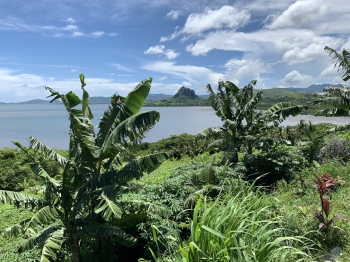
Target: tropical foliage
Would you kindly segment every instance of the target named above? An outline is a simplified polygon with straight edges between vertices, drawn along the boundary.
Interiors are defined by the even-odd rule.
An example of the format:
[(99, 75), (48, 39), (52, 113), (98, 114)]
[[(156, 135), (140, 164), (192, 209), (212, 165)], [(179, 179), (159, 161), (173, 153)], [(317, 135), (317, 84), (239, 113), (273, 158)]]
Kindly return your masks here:
[(241, 89), (230, 81), (223, 82), (219, 82), (217, 94), (214, 92), (210, 85), (206, 85), (209, 93), (209, 100), (217, 115), (223, 122), (223, 126), (219, 128), (209, 128), (199, 133), (199, 135), (207, 136), (211, 135), (219, 138), (208, 147), (222, 147), (226, 153), (224, 160), (235, 163), (239, 161), (238, 154), (244, 148), (248, 158), (253, 152), (254, 148), (265, 149), (277, 141), (266, 136), (267, 131), (279, 125), (287, 116), (300, 114), (305, 107), (304, 105), (294, 105), (288, 102), (277, 103), (265, 111), (258, 111), (256, 108), (262, 96), (262, 91), (253, 92), (253, 88), (257, 81), (253, 80), (247, 85)]
[[(22, 193), (7, 191), (0, 191), (0, 199), (6, 203), (14, 203), (18, 205), (31, 205), (35, 211), (32, 217), (5, 230), (8, 235), (17, 235), (24, 232), (28, 239), (19, 247), (20, 252), (36, 247), (41, 247), (41, 261), (50, 261), (61, 260), (65, 256), (71, 256), (73, 261), (82, 261), (81, 248), (88, 246), (94, 250), (99, 260), (109, 260), (108, 255), (101, 251), (112, 242), (128, 246), (135, 244), (136, 240), (132, 235), (126, 233), (117, 221), (121, 220), (125, 214), (123, 210), (123, 202), (119, 200), (121, 194), (130, 191), (133, 187), (132, 180), (142, 177), (143, 172), (153, 171), (162, 162), (168, 158), (167, 153), (160, 153), (138, 158), (122, 166), (122, 157), (128, 147), (140, 141), (145, 133), (159, 120), (159, 113), (155, 111), (139, 112), (151, 86), (151, 79), (144, 80), (125, 98), (118, 95), (112, 96), (111, 104), (102, 117), (98, 126), (100, 131), (95, 135), (95, 130), (91, 122), (93, 115), (89, 107), (88, 100), (89, 96), (85, 88), (84, 76), (80, 75), (83, 93), (81, 101), (72, 91), (64, 95), (46, 86), (53, 97), (52, 101), (61, 99), (68, 113), (70, 122), (69, 137), (70, 137), (69, 156), (65, 157), (41, 143), (38, 139), (31, 137), (29, 141), (29, 149), (19, 143), (15, 143), (35, 164), (35, 173), (44, 181), (44, 199), (31, 197)], [(42, 154), (48, 159), (55, 160), (62, 168), (62, 172), (57, 179), (46, 172), (36, 154)], [(150, 212), (155, 212), (159, 214), (167, 214), (166, 210), (153, 204), (137, 200), (135, 204), (141, 213)], [(77, 109), (77, 105), (81, 105), (81, 109)]]
[[(344, 85), (340, 88), (330, 87), (325, 88), (324, 92), (316, 94), (317, 99), (313, 104), (320, 104), (324, 106), (328, 106), (328, 108), (318, 111), (315, 115), (322, 116), (350, 116), (350, 87)], [(341, 53), (339, 53), (326, 45), (325, 50), (331, 57), (335, 64), (338, 69), (342, 71), (341, 77), (344, 81), (348, 81), (350, 78), (350, 52), (344, 49)]]

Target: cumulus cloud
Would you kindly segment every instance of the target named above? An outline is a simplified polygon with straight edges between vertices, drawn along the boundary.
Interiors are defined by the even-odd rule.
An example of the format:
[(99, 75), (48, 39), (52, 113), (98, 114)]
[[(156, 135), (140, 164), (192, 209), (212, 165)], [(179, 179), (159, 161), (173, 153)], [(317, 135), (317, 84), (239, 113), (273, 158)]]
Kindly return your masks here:
[(308, 30), (287, 29), (285, 30), (260, 30), (247, 33), (243, 32), (233, 32), (228, 30), (209, 33), (204, 37), (193, 44), (189, 44), (185, 50), (189, 52), (193, 55), (204, 55), (212, 50), (216, 49), (230, 51), (234, 51), (249, 52), (258, 54), (258, 53), (282, 51), (288, 50), (299, 45), (306, 45), (312, 43), (315, 35), (312, 31)]
[(326, 8), (323, 0), (298, 0), (293, 4), (288, 7), (281, 15), (277, 16), (273, 22), (266, 27), (273, 29), (289, 27), (293, 27), (306, 26), (312, 21), (319, 18), (321, 16), (326, 12)]
[(245, 10), (237, 10), (235, 7), (226, 5), (218, 9), (213, 10), (211, 9), (207, 9), (202, 13), (193, 13), (188, 17), (183, 29), (183, 33), (192, 34), (198, 34), (208, 30), (215, 29), (222, 29), (227, 28), (234, 29), (246, 25), (250, 18), (250, 13)]
[(96, 32), (92, 32), (91, 35), (92, 37), (97, 38), (102, 36), (106, 33), (102, 31), (94, 31)]
[(172, 20), (177, 20), (181, 14), (181, 12), (177, 10), (172, 10), (165, 15)]
[(209, 69), (204, 67), (188, 65), (177, 65), (173, 62), (165, 61), (157, 61), (155, 62), (148, 63), (141, 67), (146, 70), (162, 73), (173, 76), (180, 77), (194, 83), (212, 83), (212, 82), (216, 83), (221, 80), (225, 78), (223, 74), (216, 73)]
[(73, 18), (67, 18), (65, 21), (68, 23), (72, 24), (76, 23), (76, 20)]
[(143, 53), (148, 55), (155, 54), (160, 54), (165, 56), (165, 57), (170, 60), (176, 58), (181, 54), (174, 51), (176, 50), (170, 49), (165, 49), (165, 46), (163, 45), (155, 45), (157, 46), (152, 46), (147, 49), (149, 50), (147, 50)]
[(214, 30), (218, 30), (229, 29), (234, 30), (241, 27), (245, 26), (249, 22), (250, 18), (250, 13), (246, 10), (239, 10), (232, 6), (225, 5), (220, 8), (214, 9), (206, 8), (204, 12), (200, 13), (193, 13), (189, 15), (187, 19), (183, 28), (175, 31), (174, 33), (169, 36), (162, 36), (160, 40), (162, 42), (169, 41), (174, 39), (180, 35), (199, 35), (207, 31)]
[(266, 73), (270, 70), (270, 66), (259, 60), (252, 60), (240, 59), (242, 60), (236, 59), (231, 59), (224, 65), (227, 69), (227, 74), (231, 80), (231, 78), (236, 78), (238, 79), (248, 77), (252, 77), (256, 78), (258, 76), (262, 73)]
[(299, 72), (295, 70), (293, 70), (293, 71), (289, 73), (281, 80), (281, 84), (286, 87), (291, 87), (289, 86), (296, 87), (305, 87), (312, 83), (313, 77), (309, 75), (304, 75)]
[(311, 44), (304, 48), (297, 46), (290, 50), (284, 53), (283, 58), (284, 61), (291, 65), (296, 64), (302, 63), (313, 60), (319, 60), (323, 58), (327, 57), (327, 55), (325, 51), (324, 52), (325, 43), (311, 43)]

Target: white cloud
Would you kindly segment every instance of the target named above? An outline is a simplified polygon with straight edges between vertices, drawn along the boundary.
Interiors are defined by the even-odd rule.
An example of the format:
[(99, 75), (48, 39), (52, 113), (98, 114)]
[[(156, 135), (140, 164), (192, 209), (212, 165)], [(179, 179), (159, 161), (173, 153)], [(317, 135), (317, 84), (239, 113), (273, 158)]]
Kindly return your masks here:
[(330, 34), (348, 34), (349, 30), (348, 22), (350, 18), (350, 7), (347, 0), (298, 0), (289, 6), (280, 14), (270, 15), (270, 19), (267, 19), (266, 27), (270, 29), (285, 28), (307, 28), (312, 30), (321, 35)]
[(313, 60), (320, 60), (325, 58), (329, 55), (324, 51), (324, 47), (328, 44), (334, 44), (338, 41), (329, 37), (329, 41), (323, 41), (320, 43), (312, 43), (306, 47), (304, 48), (297, 46), (296, 46), (292, 49), (284, 53), (283, 58), (284, 61), (291, 65), (296, 64), (307, 62)]
[(84, 33), (80, 31), (74, 31), (72, 34), (73, 37), (81, 37), (85, 36), (85, 33)]
[[(47, 36), (56, 37), (91, 37), (95, 38), (100, 37), (106, 34), (106, 33), (100, 30), (93, 32), (90, 34), (85, 33), (76, 23), (75, 19), (69, 18), (65, 20), (68, 24), (62, 26), (58, 25), (42, 25), (28, 24), (22, 19), (14, 17), (4, 18), (0, 19), (0, 31), (7, 31), (26, 32), (30, 32), (40, 34)], [(116, 33), (109, 33), (108, 36), (116, 36)]]
[(75, 31), (79, 29), (78, 26), (70, 24), (65, 26), (61, 29), (63, 30), (68, 31)]
[(117, 63), (114, 63), (110, 65), (114, 66), (113, 67), (119, 70), (124, 71), (130, 72), (133, 71), (129, 68)]
[(288, 29), (283, 30), (261, 30), (248, 33), (240, 32), (236, 32), (228, 30), (209, 33), (204, 38), (197, 41), (193, 44), (188, 45), (186, 49), (189, 52), (193, 55), (204, 55), (214, 49), (230, 51), (238, 51), (265, 54), (263, 53), (275, 52), (279, 51), (280, 52), (293, 48), (299, 45), (306, 45), (312, 42), (315, 35), (312, 31), (308, 30)]
[(250, 18), (250, 13), (246, 10), (239, 10), (232, 6), (225, 5), (220, 8), (212, 9), (206, 8), (204, 12), (200, 13), (193, 13), (189, 15), (183, 28), (181, 29), (175, 30), (175, 32), (168, 36), (163, 36), (160, 38), (160, 42), (163, 42), (172, 40), (183, 34), (187, 34), (190, 35), (183, 38), (184, 39), (188, 39), (192, 35), (199, 35), (207, 31), (212, 30), (232, 29), (233, 30), (245, 26), (249, 22)]
[(293, 4), (288, 7), (281, 15), (277, 16), (275, 20), (271, 24), (266, 27), (273, 29), (291, 27), (307, 26), (310, 22), (318, 18), (323, 15), (326, 11), (325, 5), (323, 5), (324, 0), (298, 0)]
[(168, 49), (166, 50), (165, 50), (164, 54), (166, 57), (166, 58), (170, 60), (173, 59), (177, 58), (180, 54), (181, 53), (174, 52), (176, 51), (172, 49)]
[(249, 77), (256, 79), (261, 73), (265, 73), (271, 70), (270, 66), (259, 60), (248, 60), (244, 59), (240, 60), (236, 59), (231, 59), (224, 65), (227, 69), (226, 75), (227, 74), (230, 80), (231, 79), (238, 79), (242, 78)]
[(169, 36), (161, 36), (160, 41), (160, 42), (164, 42), (173, 40), (174, 39), (180, 35), (181, 35), (181, 32), (177, 31), (176, 31)]
[(144, 52), (146, 54), (163, 54), (165, 49), (165, 46), (163, 45), (155, 45), (157, 46), (152, 46), (148, 48), (149, 49)]
[(76, 23), (76, 20), (73, 18), (67, 18), (65, 21), (68, 23), (72, 24)]
[(102, 31), (94, 31), (96, 32), (92, 32), (91, 35), (92, 37), (97, 38), (102, 36), (106, 33)]
[(169, 60), (177, 58), (177, 57), (181, 54), (174, 51), (176, 50), (170, 49), (165, 49), (165, 46), (163, 45), (155, 45), (157, 46), (152, 46), (147, 49), (149, 50), (147, 50), (143, 53), (148, 55), (155, 54), (161, 54), (165, 56)]
[(170, 10), (172, 11), (168, 12), (166, 16), (173, 20), (177, 20), (181, 14), (181, 12), (177, 10)]
[(203, 67), (187, 65), (177, 65), (173, 62), (163, 61), (158, 61), (156, 62), (152, 62), (145, 65), (141, 67), (146, 70), (152, 71), (183, 78), (190, 82), (198, 84), (201, 83), (217, 83), (217, 81), (224, 79), (224, 75), (214, 72), (207, 68)]
[(281, 80), (281, 84), (286, 87), (305, 87), (312, 83), (313, 77), (309, 75), (304, 75), (295, 70), (293, 70), (293, 71), (289, 73)]
[[(61, 93), (65, 93), (72, 91), (79, 96), (81, 95), (81, 85), (78, 77), (61, 79), (32, 74), (20, 73), (20, 72), (4, 68), (0, 68), (0, 102), (18, 102), (27, 101), (33, 99), (45, 99), (50, 93), (43, 87), (48, 86)], [(85, 80), (87, 84), (86, 89), (89, 92), (90, 96), (103, 96), (110, 97), (116, 92), (122, 95), (126, 95), (136, 87), (139, 82), (133, 81), (125, 83), (116, 82), (112, 79), (93, 77), (92, 78), (86, 77)]]
[(164, 76), (157, 79), (161, 82), (165, 81), (168, 77), (166, 76)]
[(189, 15), (182, 31), (183, 33), (192, 34), (198, 34), (208, 30), (217, 29), (221, 29), (226, 28), (235, 29), (243, 26), (247, 24), (250, 19), (250, 15), (248, 11), (244, 10), (239, 11), (232, 6), (224, 6), (219, 9), (214, 10), (206, 9), (204, 13), (194, 13)]

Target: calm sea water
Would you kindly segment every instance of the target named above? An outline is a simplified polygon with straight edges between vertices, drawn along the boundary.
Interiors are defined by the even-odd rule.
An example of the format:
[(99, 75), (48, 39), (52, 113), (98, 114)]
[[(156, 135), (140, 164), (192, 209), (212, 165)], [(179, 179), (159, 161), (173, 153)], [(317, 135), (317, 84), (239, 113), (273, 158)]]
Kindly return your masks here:
[[(15, 147), (10, 141), (20, 142), (27, 147), (29, 137), (34, 136), (51, 148), (68, 149), (68, 136), (69, 122), (67, 114), (62, 104), (0, 104), (0, 148), (5, 147)], [(160, 112), (160, 120), (153, 129), (148, 132), (144, 141), (152, 142), (174, 135), (178, 135), (184, 133), (194, 134), (208, 127), (222, 126), (222, 122), (216, 115), (211, 107), (146, 107), (142, 110), (156, 110)], [(328, 122), (337, 124), (350, 123), (350, 118), (330, 118), (299, 115), (300, 116), (287, 118), (283, 123), (284, 126), (298, 124), (302, 118), (313, 123)], [(94, 115), (93, 124), (96, 126), (108, 105), (104, 104), (90, 105)]]

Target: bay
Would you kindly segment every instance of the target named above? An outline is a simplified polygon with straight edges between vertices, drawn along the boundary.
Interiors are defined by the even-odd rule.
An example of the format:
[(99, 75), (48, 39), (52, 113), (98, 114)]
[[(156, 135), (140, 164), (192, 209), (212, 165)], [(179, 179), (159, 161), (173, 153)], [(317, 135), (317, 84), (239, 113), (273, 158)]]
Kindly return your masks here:
[[(19, 142), (26, 146), (28, 145), (28, 137), (34, 136), (51, 148), (64, 149), (68, 149), (69, 138), (68, 134), (69, 126), (69, 122), (67, 114), (62, 104), (0, 104), (0, 148), (7, 147), (15, 147), (10, 141)], [(179, 135), (183, 133), (194, 134), (206, 128), (211, 127), (221, 126), (222, 122), (211, 107), (144, 107), (142, 111), (151, 110), (156, 110), (160, 112), (160, 120), (146, 135), (145, 142), (154, 142), (172, 135)], [(301, 120), (310, 121), (315, 124), (323, 122), (327, 123), (341, 124), (350, 123), (350, 117), (345, 117), (341, 118), (331, 117), (327, 118), (308, 115), (299, 115), (299, 116), (287, 118), (282, 124), (284, 126), (297, 124)], [(92, 104), (91, 109), (95, 117), (92, 122), (96, 127), (108, 104)]]

